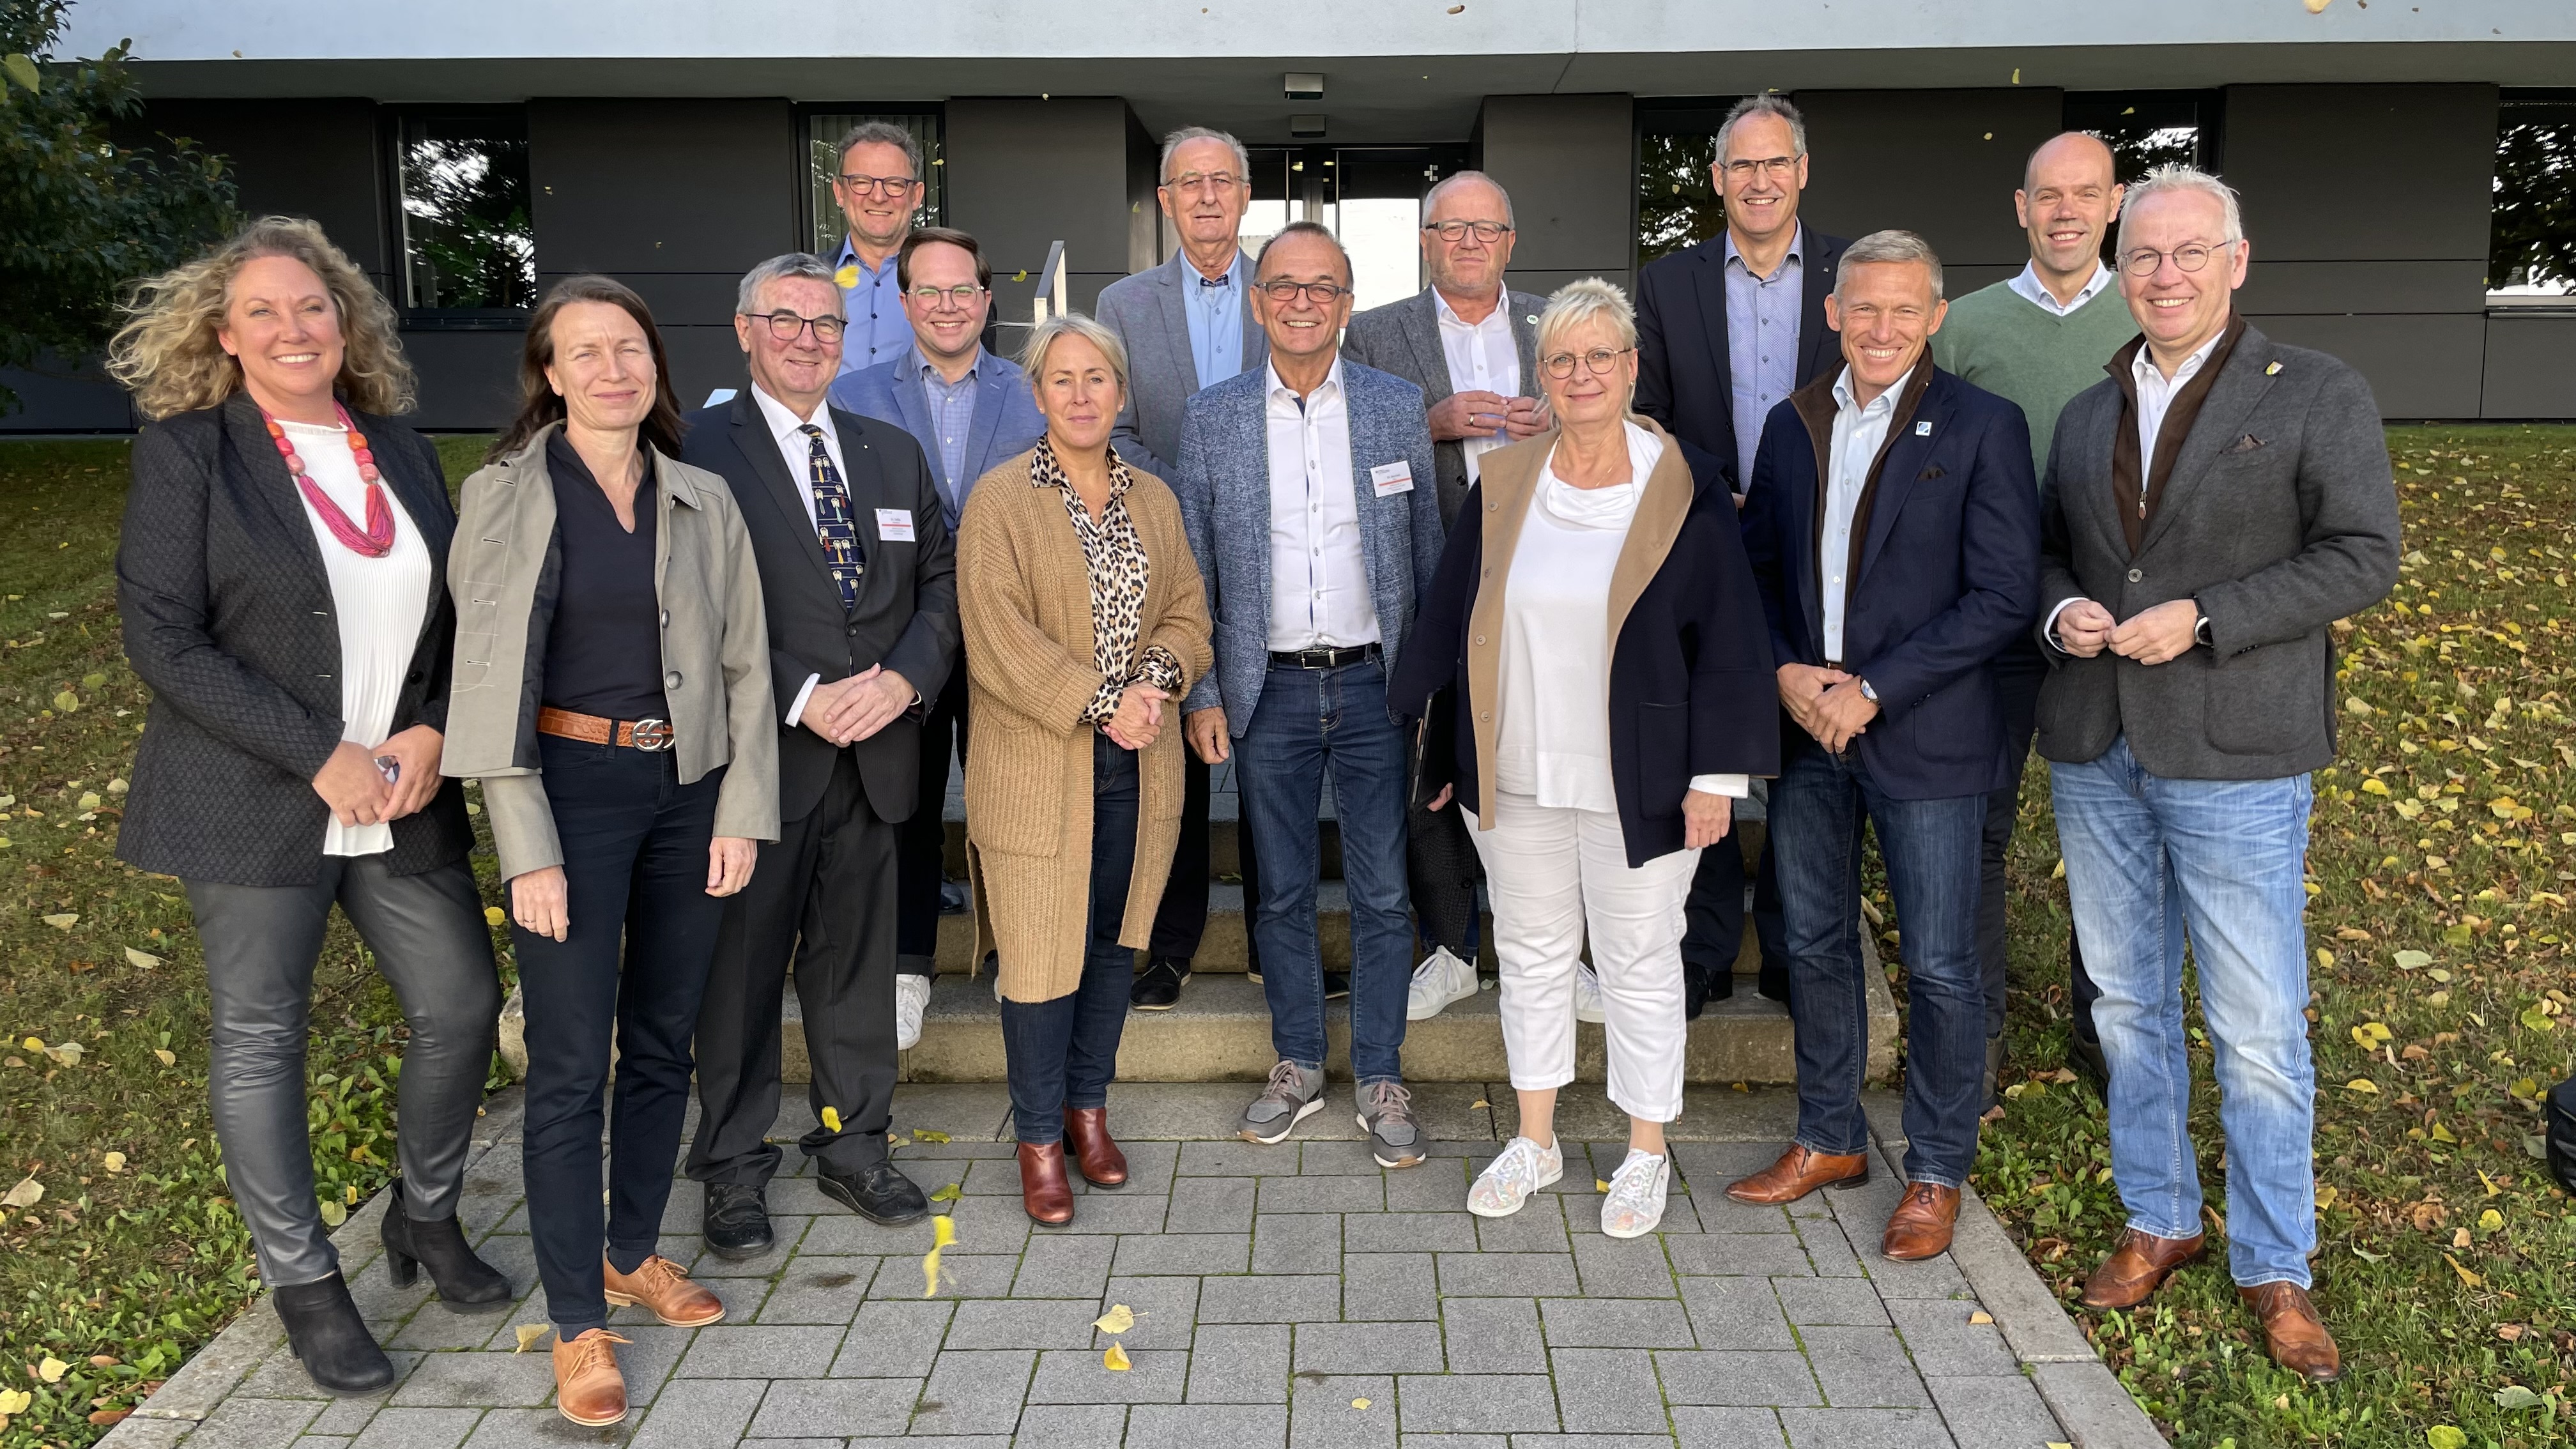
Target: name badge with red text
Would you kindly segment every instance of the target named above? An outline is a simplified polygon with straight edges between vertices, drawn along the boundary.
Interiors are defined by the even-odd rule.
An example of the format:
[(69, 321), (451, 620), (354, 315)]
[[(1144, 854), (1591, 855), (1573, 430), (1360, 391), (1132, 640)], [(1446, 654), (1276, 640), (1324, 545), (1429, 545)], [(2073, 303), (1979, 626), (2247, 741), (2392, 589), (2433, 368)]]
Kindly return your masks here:
[(1412, 491), (1414, 484), (1408, 461), (1399, 461), (1371, 468), (1371, 477), (1376, 495), (1381, 498)]
[(877, 527), (882, 540), (888, 542), (915, 542), (915, 523), (913, 515), (906, 509), (881, 509), (875, 511)]

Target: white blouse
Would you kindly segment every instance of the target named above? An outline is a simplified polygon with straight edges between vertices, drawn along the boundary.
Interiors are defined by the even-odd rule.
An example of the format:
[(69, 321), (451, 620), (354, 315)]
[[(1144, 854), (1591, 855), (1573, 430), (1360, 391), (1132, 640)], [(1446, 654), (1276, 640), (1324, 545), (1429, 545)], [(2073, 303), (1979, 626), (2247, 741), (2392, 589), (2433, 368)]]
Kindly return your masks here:
[[(341, 544), (301, 489), (297, 490), (325, 565), (340, 636), (343, 739), (373, 748), (391, 735), (393, 715), (425, 621), (432, 575), (431, 559), (420, 535), (390, 484), (379, 484), (394, 518), (395, 546), (381, 558), (369, 558)], [(366, 527), (366, 494), (344, 427), (281, 422), (305, 467), (305, 473), (353, 524)], [(343, 826), (335, 817), (327, 821), (322, 853), (331, 856), (363, 856), (389, 851), (393, 844), (390, 824)]]
[[(1540, 807), (1616, 812), (1617, 803), (1611, 765), (1608, 612), (1611, 581), (1646, 484), (1666, 445), (1650, 432), (1632, 423), (1624, 425), (1632, 476), (1628, 484), (1585, 490), (1558, 478), (1554, 455), (1543, 471), (1506, 576), (1499, 690), (1503, 712), (1495, 764), (1496, 789), (1534, 797)], [(1691, 789), (1742, 798), (1750, 791), (1745, 775), (1710, 774), (1693, 777)]]

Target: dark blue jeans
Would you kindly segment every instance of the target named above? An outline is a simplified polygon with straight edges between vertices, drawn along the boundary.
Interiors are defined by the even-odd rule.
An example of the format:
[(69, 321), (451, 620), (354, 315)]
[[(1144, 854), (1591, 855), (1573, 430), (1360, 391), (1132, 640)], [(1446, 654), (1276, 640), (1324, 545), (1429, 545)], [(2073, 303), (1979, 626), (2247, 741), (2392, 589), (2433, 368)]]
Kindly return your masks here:
[(1873, 781), (1856, 752), (1837, 757), (1812, 744), (1795, 752), (1771, 790), (1771, 846), (1776, 855), (1791, 971), (1799, 1102), (1798, 1142), (1821, 1154), (1867, 1152), (1869, 1133), (1860, 1098), (1868, 1055), (1867, 992), (1859, 935), (1861, 833), (1864, 822), (1874, 827), (1892, 887), (1909, 983), (1910, 1015), (1903, 1124), (1908, 1141), (1906, 1178), (1952, 1188), (1962, 1185), (1972, 1164), (1981, 1111), (1985, 1010), (1976, 935), (1985, 798), (1982, 794), (1930, 800), (1893, 800)]
[(1041, 1145), (1061, 1141), (1064, 1110), (1105, 1107), (1134, 977), (1134, 951), (1118, 941), (1129, 893), (1140, 813), (1140, 776), (1136, 755), (1095, 734), (1093, 828), (1087, 941), (1081, 978), (1074, 992), (1040, 1003), (1000, 1002), (1008, 1084), (1018, 1141)]
[(1334, 670), (1269, 668), (1256, 709), (1234, 744), (1243, 815), (1262, 862), (1259, 901), (1252, 917), (1277, 1058), (1321, 1071), (1327, 1051), (1325, 999), (1316, 909), (1321, 860), (1319, 821), (1323, 775), (1332, 775), (1349, 909), (1353, 960), (1349, 1001), (1353, 1074), (1358, 1085), (1399, 1081), (1413, 956), (1407, 878), (1409, 734), (1387, 713), (1385, 665), (1375, 660)]
[[(564, 857), (569, 930), (563, 942), (512, 926), (530, 1049), (525, 1088), (524, 1175), (538, 1270), (559, 1335), (567, 1340), (607, 1319), (602, 1284), (603, 1246), (627, 1271), (655, 1251), (693, 1078), (692, 1042), (725, 903), (705, 890), (720, 769), (686, 786), (678, 784), (673, 756), (541, 736), (543, 778)], [(605, 1229), (601, 1211), (603, 1098), (608, 1091), (612, 1036), (617, 1052)]]

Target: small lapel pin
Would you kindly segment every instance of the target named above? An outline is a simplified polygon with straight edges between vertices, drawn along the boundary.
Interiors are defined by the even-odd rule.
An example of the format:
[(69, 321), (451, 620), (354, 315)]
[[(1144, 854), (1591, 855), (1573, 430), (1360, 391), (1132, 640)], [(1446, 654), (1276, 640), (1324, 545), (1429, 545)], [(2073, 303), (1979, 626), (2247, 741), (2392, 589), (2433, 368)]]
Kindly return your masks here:
[(1533, 326), (1537, 324), (1539, 320), (1537, 315), (1533, 314), (1525, 317), (1525, 322)]
[(1932, 432), (1932, 423), (1927, 420), (1915, 422), (1914, 431), (1916, 436), (1930, 436)]
[(2276, 375), (2282, 371), (2282, 362), (2275, 360), (2268, 363), (2265, 369), (2265, 376)]

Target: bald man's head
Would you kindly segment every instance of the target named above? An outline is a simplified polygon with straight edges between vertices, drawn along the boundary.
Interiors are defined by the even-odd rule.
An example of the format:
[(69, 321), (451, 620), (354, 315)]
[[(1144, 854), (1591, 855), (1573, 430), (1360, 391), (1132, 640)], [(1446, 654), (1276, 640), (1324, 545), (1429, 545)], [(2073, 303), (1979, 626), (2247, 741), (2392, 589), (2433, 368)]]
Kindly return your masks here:
[(2112, 150), (2100, 137), (2088, 133), (2067, 131), (2035, 148), (2026, 162), (2024, 185), (2015, 195), (2016, 215), (2028, 238), (2034, 270), (2053, 294), (2067, 300), (2093, 278), (2122, 197)]
[(2044, 163), (2057, 172), (2073, 166), (2098, 175), (2099, 184), (2107, 187), (2116, 183), (2116, 159), (2109, 144), (2092, 132), (2070, 131), (2061, 133), (2037, 145), (2026, 160), (2022, 189), (2029, 193), (2037, 188), (2036, 178)]

